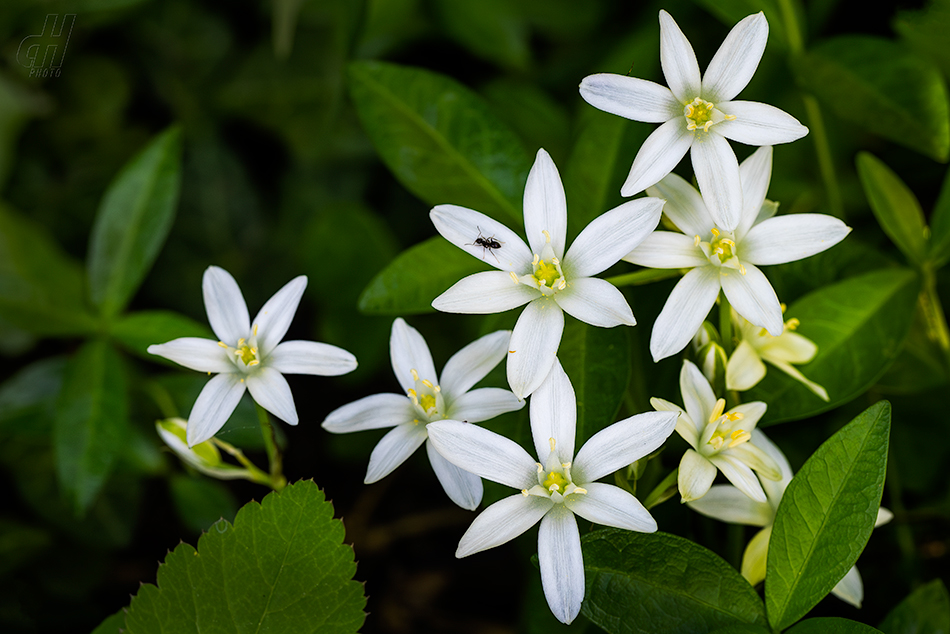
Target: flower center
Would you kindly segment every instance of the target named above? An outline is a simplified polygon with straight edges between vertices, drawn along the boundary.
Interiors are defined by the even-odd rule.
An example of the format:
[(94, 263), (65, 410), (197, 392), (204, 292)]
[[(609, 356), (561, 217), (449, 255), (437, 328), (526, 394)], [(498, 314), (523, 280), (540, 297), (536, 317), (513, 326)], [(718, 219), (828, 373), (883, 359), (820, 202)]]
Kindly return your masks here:
[(561, 463), (555, 451), (556, 442), (554, 438), (549, 438), (551, 450), (545, 465), (537, 462), (538, 474), (538, 484), (529, 489), (522, 490), (522, 494), (526, 497), (530, 495), (541, 497), (550, 497), (554, 502), (559, 503), (563, 502), (565, 497), (574, 494), (587, 494), (586, 490), (575, 485), (572, 481), (570, 473), (571, 463)]
[(746, 271), (739, 259), (737, 245), (731, 233), (721, 231), (714, 227), (711, 231), (711, 238), (707, 241), (703, 241), (699, 235), (694, 236), (694, 245), (700, 248), (711, 264), (718, 266), (732, 268), (737, 270), (745, 276)]
[(734, 120), (735, 116), (731, 115), (727, 115), (715, 108), (713, 103), (704, 100), (696, 96), (692, 102), (686, 104), (684, 108), (684, 115), (687, 120), (687, 129), (691, 131), (701, 129), (705, 132), (708, 132), (710, 127), (715, 124), (725, 120)]
[(730, 412), (724, 414), (725, 400), (721, 398), (717, 401), (711, 414), (704, 434), (706, 442), (704, 446), (711, 448), (706, 451), (706, 455), (711, 455), (717, 453), (723, 449), (735, 447), (750, 440), (752, 434), (739, 427), (738, 423), (744, 418), (741, 412)]
[(410, 370), (415, 383), (414, 387), (408, 390), (408, 395), (413, 405), (417, 415), (413, 422), (417, 424), (430, 422), (443, 419), (446, 410), (440, 387), (427, 379), (422, 379), (414, 368)]
[(541, 484), (542, 486), (550, 491), (563, 491), (569, 480), (561, 473), (557, 471), (552, 471), (547, 473), (547, 477)]
[(520, 277), (513, 272), (509, 273), (514, 282), (526, 285), (539, 290), (544, 296), (550, 296), (568, 286), (559, 260), (556, 256), (550, 243), (552, 239), (547, 231), (543, 231), (546, 238), (546, 242), (540, 254), (535, 254), (532, 263), (532, 273), (520, 276)]
[(258, 326), (254, 324), (250, 339), (240, 338), (234, 348), (229, 346), (220, 340), (217, 344), (227, 350), (233, 363), (241, 370), (248, 373), (254, 367), (260, 365), (262, 359), (257, 346), (257, 336)]

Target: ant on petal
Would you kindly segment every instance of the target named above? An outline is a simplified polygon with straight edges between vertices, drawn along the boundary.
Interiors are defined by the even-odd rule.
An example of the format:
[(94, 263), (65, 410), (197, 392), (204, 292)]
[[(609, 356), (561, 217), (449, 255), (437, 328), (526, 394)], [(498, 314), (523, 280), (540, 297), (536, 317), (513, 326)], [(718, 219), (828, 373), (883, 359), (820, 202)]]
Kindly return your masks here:
[(486, 251), (491, 252), (497, 263), (499, 258), (493, 253), (494, 249), (499, 249), (505, 243), (497, 241), (493, 236), (487, 238), (482, 236), (482, 232), (478, 226), (479, 234), (473, 243), (466, 243), (466, 246), (481, 246), (483, 249), (483, 258)]

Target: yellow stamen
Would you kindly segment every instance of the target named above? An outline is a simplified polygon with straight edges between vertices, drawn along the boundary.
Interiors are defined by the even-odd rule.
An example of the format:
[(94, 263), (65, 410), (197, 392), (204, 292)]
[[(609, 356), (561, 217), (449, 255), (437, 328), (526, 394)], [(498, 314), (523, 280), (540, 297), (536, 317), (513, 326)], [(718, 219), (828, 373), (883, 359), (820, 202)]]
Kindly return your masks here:
[(565, 486), (569, 481), (560, 473), (556, 471), (553, 471), (548, 473), (547, 477), (541, 485), (550, 491), (563, 491)]
[(515, 284), (519, 284), (520, 282), (517, 276), (514, 272), (509, 272), (509, 274), (511, 278)]
[(799, 325), (800, 325), (800, 321), (796, 318), (792, 318), (786, 322), (785, 326), (788, 330), (792, 330), (792, 331), (796, 330)]
[(546, 239), (546, 243), (550, 243), (551, 242), (551, 238), (550, 233), (546, 230), (542, 230), (542, 232), (544, 235)]
[(226, 345), (223, 341), (219, 341), (218, 344), (220, 347), (224, 348), (228, 348), (227, 343)]
[(582, 494), (586, 494), (589, 492), (585, 489), (580, 487), (576, 487), (572, 493)]
[(701, 242), (701, 238), (697, 233), (694, 238), (694, 246), (698, 248)]
[(410, 371), (414, 381), (418, 381), (419, 377), (418, 373), (415, 369), (411, 369)]
[(552, 436), (551, 438), (549, 438), (550, 449), (553, 453), (555, 450), (556, 442), (554, 438)]

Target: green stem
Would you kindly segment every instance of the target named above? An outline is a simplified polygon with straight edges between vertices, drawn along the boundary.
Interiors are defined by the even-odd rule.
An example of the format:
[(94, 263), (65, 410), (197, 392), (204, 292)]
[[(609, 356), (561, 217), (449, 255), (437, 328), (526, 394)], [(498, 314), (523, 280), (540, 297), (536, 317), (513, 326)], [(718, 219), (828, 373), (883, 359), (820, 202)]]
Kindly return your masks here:
[(244, 455), (243, 451), (227, 442), (212, 438), (215, 445), (236, 459), (248, 472), (248, 480), (267, 486), (271, 486), (272, 479), (270, 475), (257, 467)]
[(649, 509), (667, 500), (677, 493), (678, 469), (674, 469), (671, 473), (666, 476), (654, 489), (647, 497), (643, 503), (645, 508)]
[(179, 417), (178, 411), (173, 399), (167, 389), (156, 381), (148, 381), (145, 385), (145, 389), (155, 402), (162, 414), (163, 418), (175, 418)]
[(719, 329), (723, 347), (727, 359), (732, 355), (734, 348), (731, 313), (731, 307), (725, 293), (723, 291), (720, 295), (719, 312)]
[(604, 278), (609, 282), (615, 286), (638, 286), (679, 276), (682, 272), (678, 269), (644, 269), (630, 273)]
[(280, 491), (286, 484), (286, 479), (282, 473), (282, 457), (277, 444), (275, 431), (270, 421), (267, 411), (257, 403), (254, 404), (256, 408), (270, 467), (270, 486), (276, 491)]
[(797, 54), (803, 52), (804, 48), (804, 40), (794, 7), (791, 0), (779, 0), (779, 7), (784, 25), (789, 46), (792, 53)]
[(927, 334), (929, 340), (937, 344), (944, 356), (947, 371), (950, 372), (950, 336), (944, 311), (936, 287), (936, 277), (931, 267), (925, 265), (922, 271), (923, 279), (923, 289), (918, 299), (919, 307), (923, 316)]

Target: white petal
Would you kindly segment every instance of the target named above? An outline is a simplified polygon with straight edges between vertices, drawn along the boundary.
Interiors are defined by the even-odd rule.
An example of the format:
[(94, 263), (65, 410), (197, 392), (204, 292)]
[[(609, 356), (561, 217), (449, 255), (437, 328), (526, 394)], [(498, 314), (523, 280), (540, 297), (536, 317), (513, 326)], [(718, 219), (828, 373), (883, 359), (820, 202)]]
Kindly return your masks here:
[(752, 499), (759, 502), (766, 502), (767, 500), (761, 485), (751, 469), (739, 460), (723, 452), (708, 459), (722, 472), (731, 483)]
[(700, 194), (694, 186), (677, 174), (671, 173), (666, 176), (647, 190), (648, 195), (659, 197), (666, 200), (663, 211), (682, 233), (692, 240), (696, 234), (706, 238), (715, 224)]
[(541, 298), (528, 304), (516, 322), (509, 345), (509, 354), (507, 364), (507, 377), (512, 391), (520, 398), (524, 398), (532, 393), (543, 382), (554, 362), (564, 326), (564, 318), (562, 310), (553, 299)]
[(351, 353), (339, 347), (320, 342), (294, 340), (280, 343), (266, 359), (266, 365), (284, 374), (303, 374), (327, 376), (334, 376), (343, 374), (353, 371), (357, 366), (357, 360)]
[(508, 273), (497, 271), (489, 271), (466, 276), (432, 301), (432, 306), (441, 312), (472, 314), (489, 314), (503, 312), (522, 305), (540, 296), (540, 291), (514, 281)]
[(266, 302), (257, 315), (252, 323), (252, 329), (256, 328), (258, 347), (262, 355), (266, 357), (284, 337), (296, 312), (299, 303), (307, 284), (307, 276), (298, 276), (286, 284)]
[(219, 339), (229, 345), (234, 346), (238, 339), (248, 337), (250, 333), (250, 322), (246, 303), (237, 283), (229, 273), (220, 267), (210, 266), (203, 274), (202, 287), (204, 302), (212, 330)]
[(834, 587), (831, 591), (836, 597), (857, 608), (861, 608), (863, 597), (863, 583), (856, 566), (853, 566), (846, 574)]
[(746, 86), (753, 76), (765, 49), (768, 37), (768, 23), (763, 13), (759, 12), (743, 19), (734, 26), (707, 67), (702, 80), (702, 94), (703, 98), (714, 103), (731, 100)]
[[(455, 205), (439, 205), (430, 210), (430, 218), (438, 232), (451, 243), (490, 265), (505, 271), (513, 271), (520, 274), (530, 265), (532, 258), (531, 251), (521, 238), (505, 225), (482, 213)], [(485, 242), (491, 243), (496, 241), (500, 246), (496, 248), (484, 247)], [(484, 243), (478, 244), (480, 238)]]
[(446, 418), (473, 423), (491, 419), (501, 414), (518, 410), (525, 406), (525, 401), (517, 398), (511, 391), (500, 388), (480, 388), (466, 393), (447, 404)]
[(511, 440), (476, 425), (453, 420), (445, 420), (430, 423), (427, 427), (430, 440), (441, 455), (458, 467), (482, 477), (520, 490), (533, 487), (537, 482), (537, 464), (520, 445)]
[(430, 463), (439, 481), (449, 498), (460, 507), (469, 510), (475, 510), (481, 502), (483, 491), (481, 479), (477, 476), (461, 469), (448, 461), (437, 452), (431, 442), (426, 442), (426, 448)]
[(852, 230), (840, 220), (826, 214), (792, 214), (770, 218), (753, 227), (740, 243), (739, 250), (741, 260), (760, 265), (780, 264), (802, 259), (821, 252), (843, 240)]
[(766, 403), (760, 401), (754, 401), (741, 404), (730, 409), (727, 413), (737, 413), (742, 415), (742, 428), (751, 432), (765, 413), (767, 409)]
[(578, 452), (571, 469), (574, 482), (589, 483), (618, 470), (649, 454), (661, 446), (672, 433), (676, 423), (677, 415), (673, 412), (649, 412), (635, 415), (611, 425), (592, 436)]
[(555, 294), (555, 300), (562, 309), (576, 319), (592, 325), (606, 328), (622, 325), (635, 326), (636, 322), (633, 313), (621, 291), (605, 280), (591, 277), (575, 278), (568, 284), (568, 288)]
[(723, 455), (733, 456), (752, 469), (760, 474), (762, 480), (767, 480), (778, 481), (781, 477), (781, 473), (777, 464), (761, 449), (756, 446), (751, 442), (746, 442), (735, 447), (723, 450)]
[(682, 351), (696, 333), (718, 297), (720, 286), (718, 268), (711, 266), (703, 266), (689, 271), (675, 286), (662, 310), (657, 318), (652, 331), (650, 349), (655, 362)]
[(554, 439), (556, 443), (555, 450), (561, 463), (571, 463), (574, 457), (576, 422), (576, 399), (573, 387), (559, 361), (555, 360), (552, 369), (544, 381), (532, 396), (530, 404), (530, 416), (532, 436), (537, 454), (543, 463), (551, 452), (550, 440)]
[(717, 399), (707, 379), (695, 364), (688, 360), (684, 360), (680, 373), (679, 384), (686, 411), (694, 422), (702, 428), (706, 426), (710, 418)]
[(390, 341), (390, 357), (394, 373), (401, 387), (407, 392), (415, 387), (415, 383), (412, 373), (414, 369), (421, 379), (436, 382), (438, 378), (427, 343), (421, 334), (414, 328), (410, 326), (401, 318), (397, 318), (392, 325)]
[(662, 269), (672, 269), (702, 267), (708, 264), (708, 260), (699, 248), (695, 246), (693, 239), (683, 234), (665, 231), (655, 231), (649, 236), (635, 249), (625, 256), (624, 260), (641, 266)]
[(766, 276), (754, 264), (745, 264), (745, 275), (734, 269), (720, 268), (720, 282), (723, 290), (732, 306), (740, 315), (753, 324), (764, 328), (774, 336), (778, 336), (785, 330), (780, 303)]
[(712, 130), (692, 144), (691, 157), (696, 179), (705, 204), (716, 225), (723, 230), (732, 231), (738, 226), (742, 212), (742, 190), (738, 162), (731, 147), (726, 139)]
[(728, 390), (744, 391), (750, 389), (761, 381), (766, 373), (766, 368), (759, 355), (749, 342), (743, 339), (735, 349), (727, 362), (726, 371), (726, 386)]
[(655, 410), (662, 411), (677, 412), (678, 416), (674, 430), (695, 449), (699, 439), (699, 432), (696, 428), (694, 423), (688, 414), (680, 407), (670, 402), (660, 398), (654, 397), (649, 400)]
[(880, 507), (878, 511), (874, 526), (876, 528), (888, 523), (892, 520), (894, 516), (892, 512), (888, 509), (884, 507)]
[(824, 387), (810, 380), (801, 373), (798, 369), (786, 362), (782, 361), (769, 360), (770, 363), (796, 380), (800, 382), (817, 396), (827, 402), (830, 400), (827, 392)]
[(208, 339), (191, 337), (184, 337), (162, 344), (149, 345), (147, 352), (173, 361), (187, 368), (203, 372), (222, 373), (236, 372), (237, 368), (231, 360), (228, 351), (216, 342)]
[(729, 101), (716, 104), (717, 108), (726, 115), (736, 117), (716, 124), (715, 131), (728, 139), (752, 146), (767, 146), (791, 142), (807, 135), (809, 129), (800, 123), (797, 119), (780, 109), (764, 103), (747, 101)]
[(776, 445), (760, 429), (756, 429), (752, 432), (752, 441), (769, 456), (778, 466), (782, 477), (779, 481), (767, 480), (760, 481), (774, 513), (777, 508), (787, 486), (793, 476), (791, 468), (786, 457)]
[(528, 496), (517, 494), (503, 499), (486, 508), (474, 521), (462, 537), (456, 552), (456, 557), (460, 558), (501, 545), (520, 535), (533, 526), (552, 508), (553, 502), (548, 497)]
[(446, 400), (452, 401), (461, 396), (470, 389), (504, 359), (507, 354), (511, 331), (500, 330), (484, 336), (467, 345), (452, 356), (445, 365), (438, 383)]
[(188, 418), (187, 431), (187, 438), (188, 446), (192, 447), (211, 438), (220, 430), (237, 406), (247, 386), (238, 374), (217, 374), (204, 386), (195, 403)]
[(616, 74), (601, 73), (585, 77), (580, 84), (580, 94), (586, 102), (600, 110), (632, 120), (651, 123), (661, 123), (682, 114), (683, 105), (678, 102), (669, 88), (647, 80)]
[(426, 439), (426, 425), (419, 423), (407, 423), (395, 427), (384, 436), (372, 451), (364, 482), (366, 484), (374, 483), (388, 475), (410, 457)]
[(549, 239), (555, 254), (559, 259), (563, 258), (566, 240), (567, 220), (567, 210), (565, 194), (558, 171), (549, 154), (543, 149), (539, 149), (536, 155), (536, 159), (528, 175), (525, 188), (523, 204), (526, 234), (529, 244), (534, 254), (540, 254)]
[(791, 363), (806, 363), (812, 360), (817, 353), (818, 347), (814, 342), (799, 334), (787, 329), (782, 335), (765, 342), (760, 349), (760, 353), (765, 360), (771, 362), (777, 361)]
[(686, 153), (693, 142), (694, 136), (692, 131), (687, 130), (685, 118), (677, 117), (661, 125), (647, 138), (638, 151), (626, 180), (621, 189), (621, 196), (630, 197), (653, 185), (669, 174)]
[(772, 146), (765, 146), (757, 150), (740, 164), (740, 176), (742, 185), (743, 201), (743, 207), (741, 220), (735, 232), (736, 240), (741, 243), (744, 237), (757, 219), (764, 203), (770, 182), (772, 167)]
[(541, 519), (538, 540), (538, 554), (543, 590), (549, 606), (556, 618), (566, 624), (570, 624), (579, 613), (585, 590), (583, 558), (577, 524), (573, 514), (562, 505), (557, 505)]
[(565, 499), (565, 504), (571, 511), (587, 520), (601, 525), (641, 532), (656, 532), (657, 524), (651, 515), (637, 498), (619, 487), (608, 484), (594, 482), (585, 485), (588, 494), (578, 494), (568, 495)]
[(333, 433), (346, 433), (372, 429), (391, 427), (402, 424), (412, 422), (416, 414), (411, 402), (406, 396), (385, 393), (368, 396), (333, 410), (322, 423), (322, 427)]
[(286, 380), (280, 372), (268, 367), (264, 367), (253, 374), (246, 376), (247, 387), (255, 401), (265, 409), (291, 425), (297, 425), (298, 419), (291, 390)]
[(741, 567), (741, 573), (750, 584), (754, 586), (763, 581), (766, 576), (766, 566), (768, 547), (772, 526), (770, 525), (765, 527), (756, 534), (747, 546), (744, 552)]
[(681, 460), (678, 471), (678, 486), (683, 502), (690, 502), (701, 498), (707, 494), (715, 478), (717, 472), (715, 467), (711, 462), (694, 450), (688, 449), (684, 454)]
[(725, 522), (757, 526), (765, 526), (772, 523), (775, 512), (768, 503), (763, 503), (752, 500), (737, 488), (730, 485), (715, 485), (700, 499), (688, 503), (691, 508), (709, 517)]
[(685, 104), (700, 96), (701, 88), (701, 77), (698, 62), (690, 43), (669, 13), (661, 9), (659, 13), (661, 43), (660, 44), (660, 53), (662, 70), (672, 93), (681, 104)]
[(564, 259), (563, 267), (568, 278), (581, 277), (589, 277), (599, 274), (617, 262), (641, 243), (655, 230), (659, 222), (664, 202), (658, 198), (647, 197), (629, 201), (603, 214), (594, 220), (578, 235)]

